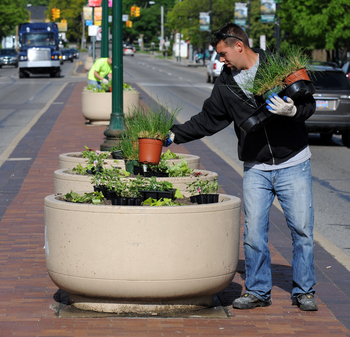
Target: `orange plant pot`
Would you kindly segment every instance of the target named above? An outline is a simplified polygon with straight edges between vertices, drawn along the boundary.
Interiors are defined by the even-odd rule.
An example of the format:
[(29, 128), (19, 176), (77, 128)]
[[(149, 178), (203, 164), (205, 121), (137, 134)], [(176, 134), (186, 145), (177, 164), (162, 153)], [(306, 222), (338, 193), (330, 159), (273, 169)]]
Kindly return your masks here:
[(299, 80), (306, 80), (310, 81), (310, 79), (305, 68), (301, 68), (303, 69), (300, 69), (287, 76), (284, 80), (284, 82), (288, 85), (289, 85)]
[(139, 138), (139, 161), (140, 163), (144, 163), (156, 165), (159, 163), (162, 149), (163, 143), (161, 140), (146, 138)]

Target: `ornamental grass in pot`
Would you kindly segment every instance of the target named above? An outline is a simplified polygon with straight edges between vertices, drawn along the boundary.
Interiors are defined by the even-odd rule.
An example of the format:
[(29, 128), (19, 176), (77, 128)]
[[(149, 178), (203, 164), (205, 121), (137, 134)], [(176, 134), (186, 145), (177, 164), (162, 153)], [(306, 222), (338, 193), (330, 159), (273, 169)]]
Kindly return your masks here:
[(142, 163), (157, 165), (160, 159), (163, 143), (179, 112), (179, 109), (168, 111), (165, 107), (160, 107), (156, 109), (151, 109), (147, 110), (141, 107), (141, 108), (133, 110), (132, 117), (125, 120), (125, 127), (127, 131), (133, 135), (137, 134), (139, 145), (139, 162)]

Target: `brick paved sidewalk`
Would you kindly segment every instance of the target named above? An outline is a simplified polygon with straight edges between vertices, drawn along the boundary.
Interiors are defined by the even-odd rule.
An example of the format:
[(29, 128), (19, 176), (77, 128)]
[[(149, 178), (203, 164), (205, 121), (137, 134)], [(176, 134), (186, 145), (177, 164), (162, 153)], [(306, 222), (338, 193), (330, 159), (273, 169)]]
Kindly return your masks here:
[[(11, 156), (12, 160), (5, 162), (0, 169), (0, 184), (2, 201), (0, 209), (1, 222), (0, 227), (0, 337), (23, 336), (27, 337), (38, 336), (140, 336), (144, 337), (175, 336), (350, 336), (350, 333), (319, 297), (319, 312), (301, 312), (292, 302), (290, 298), (291, 286), (290, 282), (292, 274), (290, 265), (274, 245), (270, 245), (271, 250), (274, 285), (272, 292), (273, 306), (244, 311), (234, 310), (230, 305), (233, 299), (241, 294), (244, 284), (244, 267), (242, 245), (240, 251), (240, 260), (237, 273), (231, 285), (220, 293), (218, 297), (228, 314), (226, 319), (176, 318), (127, 318), (123, 317), (89, 318), (60, 318), (55, 315), (53, 295), (58, 290), (50, 279), (46, 271), (44, 248), (44, 197), (53, 193), (53, 173), (58, 167), (58, 156), (62, 153), (84, 150), (84, 145), (97, 149), (103, 141), (104, 126), (87, 126), (81, 113), (81, 93), (84, 83), (69, 83), (54, 102), (67, 102), (63, 104), (53, 104), (32, 129), (19, 144)], [(178, 146), (172, 145), (171, 150), (179, 153), (192, 153), (200, 155), (203, 168), (218, 172), (225, 192), (242, 197), (241, 177), (216, 156), (199, 140), (187, 146)], [(273, 242), (280, 242), (285, 245), (283, 235), (273, 231)], [(336, 292), (334, 285), (328, 284), (328, 295), (339, 296), (341, 291)], [(149, 98), (142, 93), (141, 97), (146, 103)], [(15, 158), (27, 158), (28, 160), (13, 160)]]

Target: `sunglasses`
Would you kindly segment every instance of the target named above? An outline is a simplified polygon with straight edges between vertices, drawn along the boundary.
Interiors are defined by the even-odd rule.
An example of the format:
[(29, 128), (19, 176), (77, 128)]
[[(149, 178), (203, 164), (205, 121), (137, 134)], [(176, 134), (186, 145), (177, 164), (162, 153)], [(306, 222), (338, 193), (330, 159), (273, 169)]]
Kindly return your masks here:
[(239, 40), (243, 42), (244, 41), (240, 38), (236, 36), (223, 33), (219, 32), (215, 32), (217, 33), (214, 33), (214, 36), (220, 39), (225, 40), (227, 38), (234, 38)]

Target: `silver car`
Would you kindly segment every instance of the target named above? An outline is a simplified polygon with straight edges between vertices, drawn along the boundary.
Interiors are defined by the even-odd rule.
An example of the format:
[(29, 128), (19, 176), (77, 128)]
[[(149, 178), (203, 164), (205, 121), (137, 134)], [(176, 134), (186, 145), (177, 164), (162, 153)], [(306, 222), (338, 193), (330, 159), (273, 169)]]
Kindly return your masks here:
[(220, 57), (217, 53), (216, 51), (213, 51), (207, 64), (207, 82), (215, 83), (216, 78), (220, 75), (224, 63), (219, 61)]

